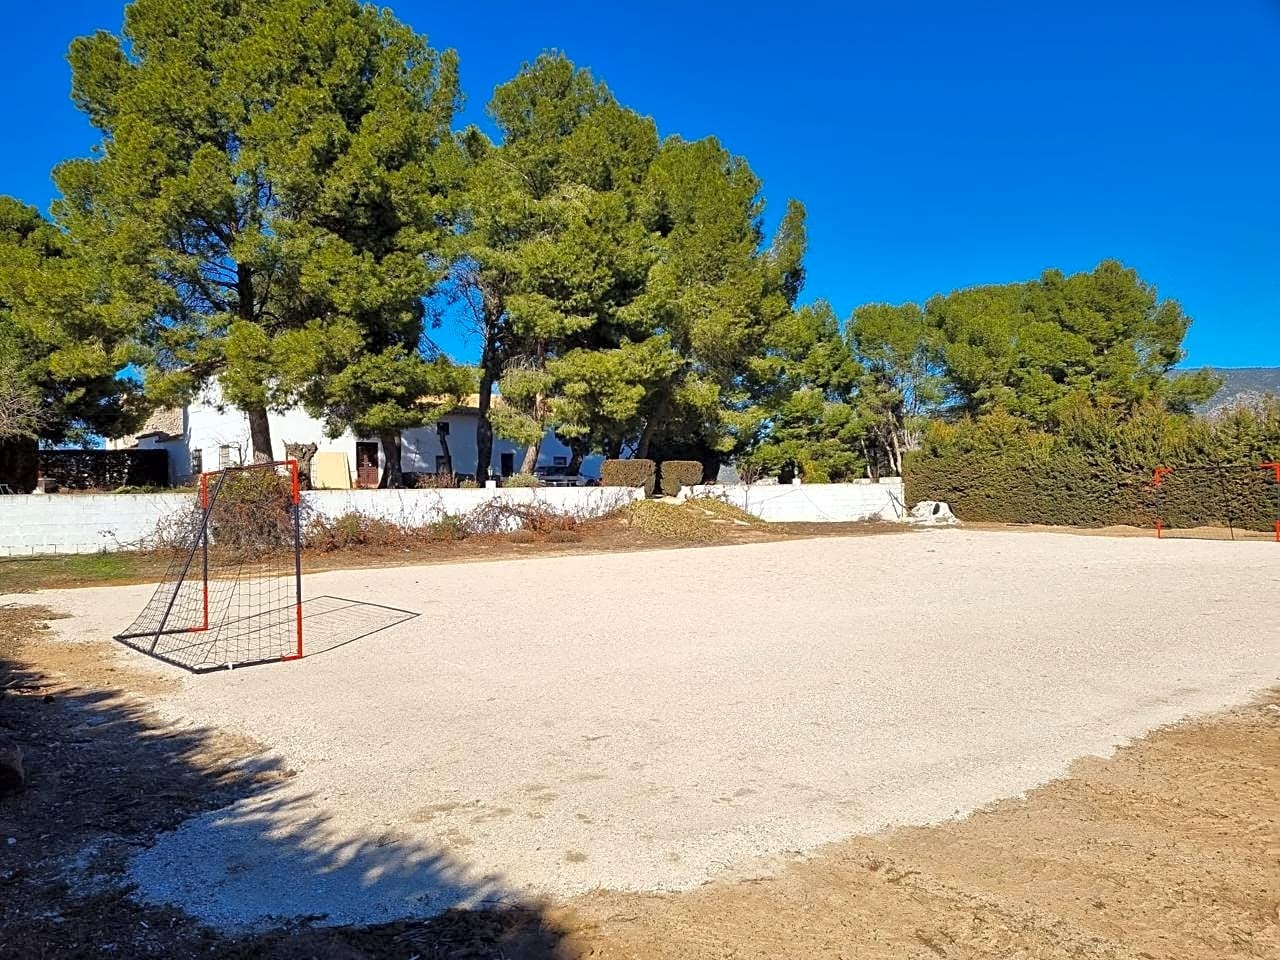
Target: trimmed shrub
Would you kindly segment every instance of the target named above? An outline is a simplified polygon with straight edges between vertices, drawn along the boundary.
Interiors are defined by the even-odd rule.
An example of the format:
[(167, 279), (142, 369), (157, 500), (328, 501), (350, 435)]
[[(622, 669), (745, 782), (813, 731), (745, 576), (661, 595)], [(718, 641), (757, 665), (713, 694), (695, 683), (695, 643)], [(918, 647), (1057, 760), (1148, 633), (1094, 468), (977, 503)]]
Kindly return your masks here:
[(648, 459), (612, 459), (601, 462), (601, 481), (603, 486), (616, 486), (632, 488), (644, 487), (646, 496), (652, 496), (655, 488), (655, 461)]
[[(1153, 528), (1157, 515), (1170, 528), (1227, 524), (1263, 531), (1275, 528), (1277, 491), (1269, 473), (1257, 467), (1280, 456), (1280, 402), (1270, 402), (1258, 411), (1235, 411), (1210, 421), (1143, 407), (1128, 416), (1084, 407), (1067, 412), (1058, 432), (1052, 435), (1002, 413), (930, 428), (921, 449), (908, 455), (904, 472), (906, 502), (946, 501), (961, 520), (1096, 527), (1121, 524)], [(1152, 481), (1156, 466), (1173, 467), (1158, 490)], [(1186, 469), (1220, 464), (1220, 469)]]
[(660, 489), (664, 496), (677, 496), (682, 487), (691, 487), (702, 482), (704, 470), (702, 462), (689, 460), (669, 460), (662, 462), (659, 469)]
[(165, 450), (156, 449), (136, 450), (39, 450), (38, 465), (44, 476), (56, 481), (65, 490), (82, 489), (112, 490), (124, 486), (168, 487), (169, 453)]
[(514, 488), (536, 488), (542, 485), (538, 477), (530, 473), (516, 473), (502, 479), (502, 486)]

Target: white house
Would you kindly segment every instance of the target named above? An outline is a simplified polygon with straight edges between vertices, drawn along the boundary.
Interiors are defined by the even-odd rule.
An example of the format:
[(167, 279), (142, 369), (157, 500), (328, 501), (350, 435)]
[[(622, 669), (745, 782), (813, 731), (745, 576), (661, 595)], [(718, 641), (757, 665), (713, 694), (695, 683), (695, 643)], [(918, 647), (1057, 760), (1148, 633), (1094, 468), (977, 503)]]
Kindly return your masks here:
[[(170, 483), (176, 483), (193, 474), (251, 461), (250, 432), (246, 413), (223, 402), (216, 384), (210, 384), (197, 402), (180, 409), (163, 408), (154, 412), (137, 434), (108, 442), (112, 449), (163, 449), (169, 452)], [(377, 487), (385, 460), (377, 437), (357, 437), (349, 431), (337, 438), (326, 437), (322, 423), (299, 408), (269, 414), (274, 458), (286, 459), (285, 444), (317, 444), (318, 453), (313, 465), (313, 485), (339, 487)], [(446, 458), (440, 435), (444, 433), (454, 472), (468, 475), (475, 469), (478, 395), (474, 395), (435, 425), (401, 432), (402, 471), (414, 473), (436, 473), (445, 470)], [(492, 474), (506, 476), (518, 471), (526, 451), (523, 446), (495, 437), (490, 465)], [(538, 469), (567, 465), (572, 453), (549, 429), (539, 450)], [(585, 458), (580, 471), (583, 477), (598, 477), (601, 456)]]

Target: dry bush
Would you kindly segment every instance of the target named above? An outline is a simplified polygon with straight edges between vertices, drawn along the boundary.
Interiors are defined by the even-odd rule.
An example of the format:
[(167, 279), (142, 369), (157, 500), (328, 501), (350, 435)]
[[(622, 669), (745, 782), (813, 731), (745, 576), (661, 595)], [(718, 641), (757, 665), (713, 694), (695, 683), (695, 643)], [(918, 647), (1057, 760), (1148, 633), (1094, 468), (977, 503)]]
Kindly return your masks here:
[(574, 543), (579, 542), (583, 539), (581, 531), (569, 529), (557, 529), (550, 531), (547, 535), (547, 541), (553, 543)]
[(574, 516), (557, 512), (542, 504), (536, 503), (520, 503), (494, 498), (483, 503), (461, 518), (459, 525), (465, 536), (504, 534), (517, 530), (527, 530), (538, 536), (545, 536), (557, 530), (576, 530), (580, 521)]
[(277, 473), (272, 469), (249, 469), (225, 473), (211, 484), (215, 484), (208, 521), (210, 543), (220, 550), (254, 555), (278, 549), (292, 548), (294, 537), (294, 522), (291, 478)]
[(453, 489), (459, 486), (457, 478), (453, 473), (415, 473), (410, 476), (406, 474), (403, 479), (406, 487), (421, 489)]
[(664, 539), (694, 542), (713, 540), (719, 536), (722, 528), (710, 515), (699, 510), (689, 509), (685, 505), (653, 500), (633, 501), (620, 511), (621, 517), (631, 529), (647, 535)]
[(308, 523), (305, 533), (306, 548), (326, 553), (356, 548), (407, 548), (416, 544), (446, 542), (464, 538), (460, 528), (460, 518), (449, 514), (436, 522), (414, 526), (405, 525), (356, 513), (347, 513), (335, 518), (316, 517)]

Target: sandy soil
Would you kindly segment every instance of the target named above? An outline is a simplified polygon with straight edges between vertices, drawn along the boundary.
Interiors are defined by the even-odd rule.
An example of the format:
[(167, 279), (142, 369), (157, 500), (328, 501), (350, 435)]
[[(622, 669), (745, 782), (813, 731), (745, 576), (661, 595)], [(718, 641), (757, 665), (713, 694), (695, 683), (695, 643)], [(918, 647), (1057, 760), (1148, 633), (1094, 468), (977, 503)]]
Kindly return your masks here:
[[(334, 923), (368, 922), (596, 889), (684, 890), (714, 879), (769, 876), (827, 844), (892, 826), (943, 821), (1059, 777), (1078, 756), (1101, 752), (1183, 716), (1238, 704), (1280, 677), (1278, 568), (1274, 545), (940, 531), (903, 537), (795, 541), (725, 548), (315, 574), (305, 590), (406, 605), (422, 617), (297, 664), (186, 679), (154, 703), (168, 721), (229, 731), (263, 743), (296, 777), (182, 824), (132, 861), (139, 894), (228, 929), (302, 915)], [(129, 618), (149, 592), (143, 587), (45, 592), (38, 600), (72, 616), (53, 625), (64, 638), (96, 640)], [(119, 653), (138, 669), (170, 673), (135, 655)]]
[(681, 895), (645, 896), (603, 892), (583, 898), (560, 916), (585, 954), (595, 958), (861, 958), (1181, 958), (1272, 958), (1280, 956), (1280, 692), (1274, 691), (1253, 706), (1223, 716), (1167, 728), (1122, 750), (1111, 760), (1085, 759), (1073, 764), (1069, 777), (985, 810), (961, 822), (896, 831), (837, 844), (779, 874), (739, 883), (718, 883)]

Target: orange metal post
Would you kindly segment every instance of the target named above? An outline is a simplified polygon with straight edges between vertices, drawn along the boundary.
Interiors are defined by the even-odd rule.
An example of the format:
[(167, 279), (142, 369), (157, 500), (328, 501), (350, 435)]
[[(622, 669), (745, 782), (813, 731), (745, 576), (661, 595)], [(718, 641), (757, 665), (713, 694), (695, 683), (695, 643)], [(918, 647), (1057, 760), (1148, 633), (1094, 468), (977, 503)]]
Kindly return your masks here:
[(1260, 469), (1273, 471), (1275, 481), (1277, 488), (1277, 518), (1275, 524), (1275, 542), (1280, 543), (1280, 462), (1264, 462), (1259, 465)]

